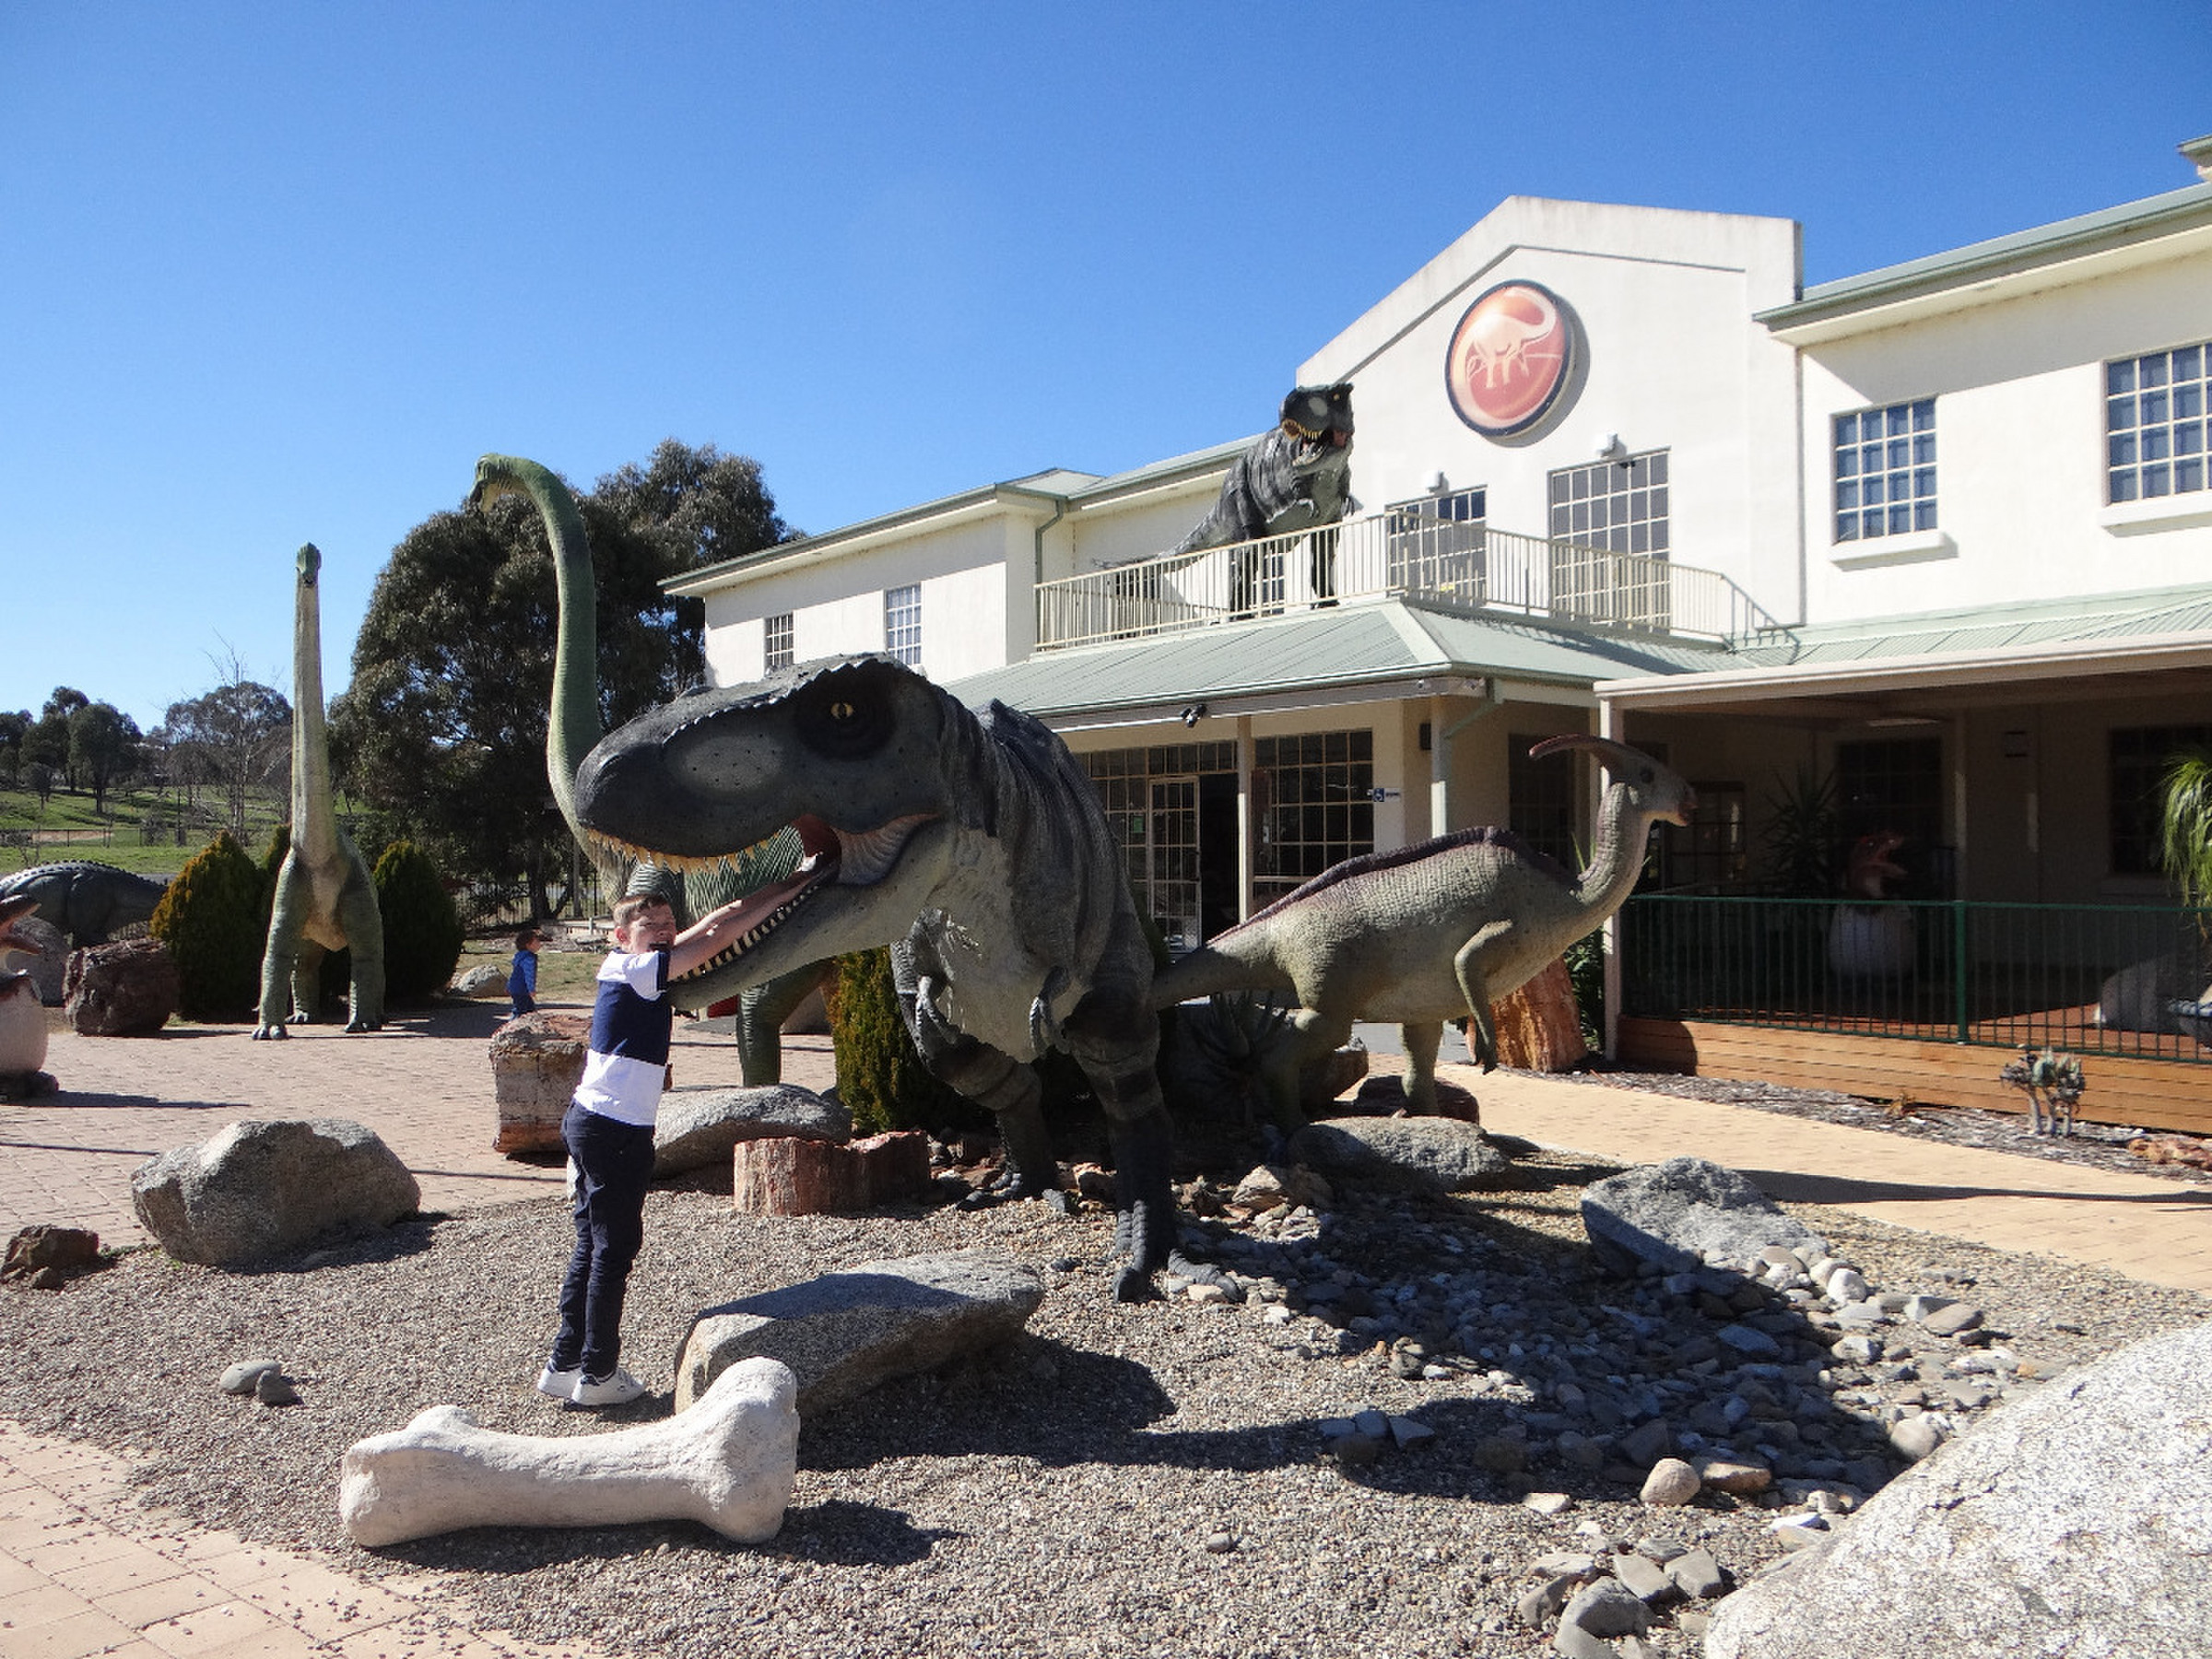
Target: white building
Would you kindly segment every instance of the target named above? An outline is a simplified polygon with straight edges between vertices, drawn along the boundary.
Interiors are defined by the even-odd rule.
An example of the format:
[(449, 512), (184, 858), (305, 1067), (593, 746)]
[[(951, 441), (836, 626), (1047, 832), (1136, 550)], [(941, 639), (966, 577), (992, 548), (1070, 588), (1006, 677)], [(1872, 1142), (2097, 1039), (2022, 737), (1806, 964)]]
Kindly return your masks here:
[[(1208, 935), (1342, 856), (1477, 823), (1505, 823), (1567, 857), (1586, 823), (1592, 780), (1524, 758), (1530, 739), (1562, 730), (1606, 730), (1661, 754), (1700, 786), (1700, 822), (1665, 840), (1659, 886), (1742, 891), (1800, 773), (1834, 782), (1843, 834), (1898, 832), (1906, 896), (1991, 905), (2163, 903), (2144, 801), (2175, 743), (2212, 739), (2212, 509), (2205, 403), (2212, 360), (2212, 138), (2183, 146), (2206, 179), (2155, 197), (1806, 289), (1793, 221), (1512, 197), (1297, 367), (1285, 382), (1354, 384), (1356, 515), (1332, 534), (1161, 559), (1206, 511), (1247, 438), (1106, 478), (1058, 469), (971, 490), (715, 567), (674, 585), (706, 601), (710, 667), (720, 684), (830, 653), (892, 650), (974, 702), (994, 696), (1048, 720), (1088, 762), (1128, 842), (1133, 877), (1171, 934)], [(2072, 960), (2088, 986), (2132, 948), (2108, 917), (2026, 953)]]

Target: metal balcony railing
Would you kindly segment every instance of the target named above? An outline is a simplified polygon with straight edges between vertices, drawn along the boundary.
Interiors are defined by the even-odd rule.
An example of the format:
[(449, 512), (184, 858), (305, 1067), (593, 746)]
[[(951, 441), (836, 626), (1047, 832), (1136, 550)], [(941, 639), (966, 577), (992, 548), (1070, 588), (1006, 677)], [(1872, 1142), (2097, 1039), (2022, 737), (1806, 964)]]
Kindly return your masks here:
[(1636, 1017), (1941, 1041), (2017, 1049), (2024, 1045), (2212, 1064), (2212, 1004), (2201, 1004), (2212, 968), (2212, 910), (1940, 900), (1863, 904), (1751, 897), (1648, 894), (1632, 897), (1621, 915), (1623, 1012)]
[(1441, 608), (1534, 618), (1580, 628), (1716, 642), (1736, 642), (1781, 626), (1722, 573), (1646, 555), (1620, 553), (1500, 530), (1478, 522), (1449, 521), (1407, 509), (1391, 509), (1315, 530), (1143, 559), (1038, 585), (1038, 649), (1129, 640), (1339, 604), (1400, 597)]

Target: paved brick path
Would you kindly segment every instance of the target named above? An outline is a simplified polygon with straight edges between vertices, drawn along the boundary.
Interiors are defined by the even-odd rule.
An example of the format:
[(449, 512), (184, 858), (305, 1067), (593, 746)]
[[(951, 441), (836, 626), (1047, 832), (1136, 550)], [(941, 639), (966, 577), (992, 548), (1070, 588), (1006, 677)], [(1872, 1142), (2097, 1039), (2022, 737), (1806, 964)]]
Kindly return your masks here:
[[(251, 1044), (242, 1027), (180, 1029), (140, 1041), (54, 1036), (48, 1065), (65, 1086), (59, 1097), (0, 1108), (0, 1237), (31, 1221), (91, 1226), (110, 1243), (145, 1242), (129, 1204), (130, 1173), (143, 1159), (248, 1117), (343, 1115), (373, 1127), (419, 1178), (426, 1207), (454, 1211), (556, 1193), (560, 1171), (495, 1155), (488, 1041), (503, 1010), (488, 1003), (400, 1020), (382, 1033), (349, 1037), (331, 1028), (307, 1028), (283, 1043)], [(345, 1551), (316, 1556), (269, 1549), (137, 1508), (125, 1494), (126, 1460), (84, 1445), (41, 1439), (0, 1422), (0, 1653), (6, 1659), (611, 1659), (584, 1649), (545, 1650), (456, 1620), (431, 1574), (369, 1585), (347, 1574)], [(1630, 1163), (1695, 1152), (1732, 1164), (1779, 1198), (1836, 1206), (1906, 1227), (2095, 1263), (2147, 1281), (2212, 1293), (2212, 1191), (2171, 1181), (2114, 1175), (2024, 1157), (1959, 1148), (1729, 1106), (1444, 1065), (1440, 1074), (1478, 1094), (1488, 1128)], [(726, 1033), (679, 1024), (674, 1060), (679, 1083), (739, 1082), (737, 1057)], [(826, 1038), (787, 1041), (785, 1077), (820, 1088), (835, 1075)]]

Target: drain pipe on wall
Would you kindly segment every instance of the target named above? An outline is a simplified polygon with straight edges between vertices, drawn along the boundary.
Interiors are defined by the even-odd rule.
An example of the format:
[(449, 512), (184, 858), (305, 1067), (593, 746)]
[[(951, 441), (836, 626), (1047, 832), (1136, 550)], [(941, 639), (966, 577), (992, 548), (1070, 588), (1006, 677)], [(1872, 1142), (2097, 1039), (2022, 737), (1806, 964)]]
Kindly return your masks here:
[[(1040, 605), (1039, 593), (1043, 583), (1044, 543), (1045, 535), (1066, 516), (1069, 505), (1068, 497), (1052, 496), (1056, 507), (1053, 515), (1036, 528), (1033, 538), (1032, 612)], [(1032, 615), (1033, 632), (1031, 650), (1041, 641), (1042, 630), (1041, 615)]]

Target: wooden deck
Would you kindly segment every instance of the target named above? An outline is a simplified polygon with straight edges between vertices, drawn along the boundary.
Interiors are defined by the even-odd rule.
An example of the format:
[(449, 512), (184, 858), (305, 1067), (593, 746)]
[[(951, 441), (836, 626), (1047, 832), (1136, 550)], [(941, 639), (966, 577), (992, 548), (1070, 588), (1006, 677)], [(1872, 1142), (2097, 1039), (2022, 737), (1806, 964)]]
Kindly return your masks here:
[[(1960, 1043), (1939, 1036), (1878, 1035), (1706, 1022), (1624, 1018), (1619, 1026), (1619, 1063), (1648, 1070), (1767, 1081), (1786, 1086), (1834, 1090), (1876, 1099), (2024, 1112), (2025, 1096), (1996, 1079), (2010, 1056), (2006, 1048)], [(2087, 1087), (2077, 1115), (2088, 1121), (2212, 1135), (2212, 1065), (2148, 1054), (2080, 1053)], [(2050, 1035), (2037, 1039), (2065, 1048), (2066, 1030), (2088, 1029), (2065, 1024), (2064, 1015), (2091, 1012), (2069, 1010), (2051, 1017)], [(2143, 1044), (2162, 1053), (2197, 1052), (2192, 1040), (2144, 1038)]]

